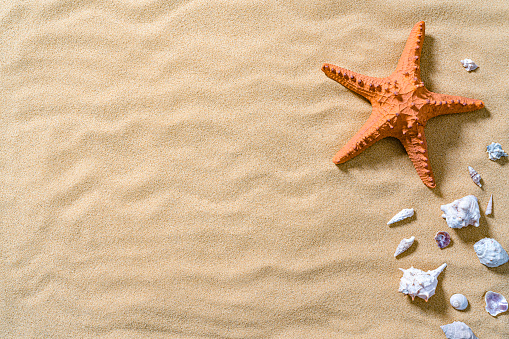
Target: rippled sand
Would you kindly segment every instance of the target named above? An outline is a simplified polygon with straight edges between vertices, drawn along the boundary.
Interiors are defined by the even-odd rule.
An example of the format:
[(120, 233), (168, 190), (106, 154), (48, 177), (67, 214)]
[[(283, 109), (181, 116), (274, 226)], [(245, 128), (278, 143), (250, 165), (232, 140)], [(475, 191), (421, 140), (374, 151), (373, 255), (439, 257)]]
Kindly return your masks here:
[[(472, 1), (364, 1), (356, 5), (346, 1), (119, 1), (12, 1), (0, 5), (0, 91), (1, 285), (0, 338), (443, 338), (440, 326), (457, 320), (466, 322), (479, 338), (509, 338), (509, 314), (492, 317), (484, 310), (483, 294), (489, 289), (509, 296), (509, 264), (491, 270), (479, 263), (472, 244), (484, 237), (494, 237), (509, 251), (508, 161), (491, 162), (484, 147), (495, 140), (509, 150), (508, 104), (509, 3), (498, 0), (485, 5)], [(432, 191), (422, 184), (399, 141), (385, 138), (343, 166), (335, 166), (330, 159), (362, 125), (372, 111), (369, 103), (323, 75), (320, 67), (325, 61), (371, 76), (387, 76), (393, 71), (412, 26), (421, 19), (427, 23), (422, 62), (423, 79), (429, 90), (484, 100), (486, 109), (431, 119), (426, 128), (429, 152), (438, 187)], [(478, 197), (483, 212), (491, 193), (494, 197), (494, 216), (481, 218), (481, 226), (452, 231), (441, 217), (440, 206), (471, 193)], [(449, 265), (440, 277), (437, 292), (427, 303), (398, 293), (400, 268), (434, 269), (445, 262)], [(402, 208), (415, 208), (416, 217), (389, 228), (385, 223)], [(468, 297), (471, 306), (461, 313), (451, 308), (447, 299), (456, 292)], [(453, 245), (440, 251), (432, 239), (438, 230), (450, 230)], [(409, 252), (394, 260), (393, 253), (400, 240), (414, 235), (417, 241)], [(474, 167), (485, 180), (481, 190), (469, 178), (467, 165)], [(458, 60), (471, 57), (481, 68), (468, 74)]]

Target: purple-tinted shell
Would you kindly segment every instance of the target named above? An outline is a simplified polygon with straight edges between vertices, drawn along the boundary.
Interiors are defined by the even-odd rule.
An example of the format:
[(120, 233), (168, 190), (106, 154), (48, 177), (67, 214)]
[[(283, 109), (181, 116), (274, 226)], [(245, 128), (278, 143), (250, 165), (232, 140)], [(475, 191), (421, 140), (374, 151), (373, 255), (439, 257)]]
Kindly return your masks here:
[(451, 238), (450, 236), (447, 232), (443, 231), (439, 231), (441, 232), (437, 232), (437, 233), (434, 239), (435, 239), (439, 247), (442, 249), (446, 247), (450, 244)]
[(508, 310), (508, 303), (504, 296), (501, 295), (501, 294), (490, 291), (488, 291), (485, 296), (486, 308), (485, 306), (486, 311), (490, 313), (493, 317)]

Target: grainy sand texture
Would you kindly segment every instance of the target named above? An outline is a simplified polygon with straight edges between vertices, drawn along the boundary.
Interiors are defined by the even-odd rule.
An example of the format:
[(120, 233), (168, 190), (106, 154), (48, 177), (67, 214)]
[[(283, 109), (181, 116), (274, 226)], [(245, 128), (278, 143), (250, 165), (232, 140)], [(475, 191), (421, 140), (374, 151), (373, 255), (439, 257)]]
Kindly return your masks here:
[[(509, 152), (509, 3), (505, 0), (351, 1), (299, 0), (290, 2), (246, 0), (211, 1), (121, 0), (13, 0), (0, 3), (0, 315), (0, 338), (392, 338), (446, 338), (439, 326), (456, 321), (466, 322), (480, 339), (509, 339), (509, 312), (492, 318), (484, 309), (484, 295), (489, 289), (509, 297), (509, 263), (494, 269), (480, 264), (472, 245), (484, 237), (494, 238), (509, 251), (509, 161), (489, 161), (485, 146), (497, 141)], [(393, 73), (413, 24), (423, 20), (427, 24), (421, 63), (423, 81), (430, 91), (484, 100), (485, 109), (433, 118), (426, 126), (427, 144), (438, 188), (428, 189), (421, 181), (399, 140), (385, 138), (345, 164), (333, 165), (331, 158), (362, 126), (371, 113), (371, 103), (323, 75), (321, 65), (327, 62), (367, 75), (383, 77)], [(436, 294), (427, 302), (398, 293), (401, 268), (435, 269), (444, 263), (449, 264), (439, 278)], [(440, 206), (472, 193), (478, 198), (481, 210), (480, 226), (451, 230), (441, 216)], [(471, 305), (461, 313), (450, 306), (449, 298), (454, 293), (464, 293)], [(415, 208), (415, 217), (388, 227), (386, 222), (403, 208)], [(453, 244), (440, 251), (433, 238), (437, 230), (450, 232)], [(416, 236), (412, 248), (396, 259), (392, 256), (401, 239)], [(484, 178), (482, 190), (473, 183), (466, 168), (470, 165)], [(481, 67), (468, 73), (459, 61), (470, 57)], [(494, 215), (484, 217), (484, 208), (493, 193)]]

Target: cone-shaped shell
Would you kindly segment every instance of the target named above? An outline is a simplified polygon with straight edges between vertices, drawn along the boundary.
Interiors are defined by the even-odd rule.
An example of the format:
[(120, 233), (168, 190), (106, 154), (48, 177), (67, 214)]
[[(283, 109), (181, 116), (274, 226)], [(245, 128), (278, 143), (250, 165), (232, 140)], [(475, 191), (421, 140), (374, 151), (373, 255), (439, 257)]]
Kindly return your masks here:
[(482, 187), (481, 181), (481, 177), (478, 172), (474, 170), (471, 166), (468, 166), (469, 173), (474, 183), (480, 187)]
[(404, 209), (397, 213), (387, 224), (388, 225), (395, 223), (402, 220), (410, 217), (414, 215), (414, 209), (412, 208), (410, 209)]
[(490, 195), (490, 198), (485, 211), (485, 215), (491, 215), (493, 212), (493, 195)]
[(401, 240), (394, 254), (394, 257), (396, 257), (400, 254), (407, 250), (409, 248), (410, 248), (413, 243), (415, 239), (415, 237), (414, 236), (410, 237), (411, 238)]

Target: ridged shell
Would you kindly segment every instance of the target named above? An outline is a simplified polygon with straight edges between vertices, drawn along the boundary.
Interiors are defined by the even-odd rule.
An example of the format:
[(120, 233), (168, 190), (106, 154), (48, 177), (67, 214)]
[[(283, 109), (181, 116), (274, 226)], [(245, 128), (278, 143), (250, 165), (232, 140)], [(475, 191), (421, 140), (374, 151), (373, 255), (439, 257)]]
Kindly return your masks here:
[(472, 330), (465, 323), (457, 321), (453, 322), (453, 323), (441, 326), (441, 328), (448, 339), (478, 339), (474, 334)]
[(462, 310), (466, 309), (468, 305), (468, 301), (466, 297), (464, 295), (460, 294), (453, 294), (450, 299), (450, 303), (452, 306), (453, 307), (458, 310)]
[(490, 315), (495, 316), (508, 310), (508, 303), (505, 297), (502, 295), (498, 293), (490, 291), (488, 291), (485, 295), (485, 299), (486, 305), (485, 309)]
[(493, 211), (493, 195), (491, 195), (485, 211), (485, 215), (491, 215)]
[(434, 239), (437, 243), (438, 247), (442, 249), (446, 247), (450, 244), (451, 237), (450, 236), (447, 232), (443, 231), (440, 231), (439, 233), (438, 231)]
[(494, 161), (498, 160), (502, 157), (506, 157), (509, 155), (503, 151), (501, 144), (493, 142), (491, 144), (487, 146), (487, 151), (490, 160)]
[(481, 181), (481, 177), (478, 173), (478, 172), (474, 170), (471, 166), (468, 166), (469, 173), (474, 183), (480, 187), (482, 187)]
[(412, 208), (410, 209), (404, 209), (399, 212), (393, 217), (390, 220), (387, 224), (388, 225), (395, 223), (402, 220), (410, 217), (414, 215), (414, 209)]
[(432, 296), (435, 294), (435, 290), (438, 282), (437, 278), (439, 275), (447, 265), (445, 263), (435, 270), (425, 272), (419, 269), (411, 268), (406, 270), (399, 268), (403, 272), (403, 276), (400, 281), (399, 291), (412, 297), (413, 301), (415, 297), (419, 297), (427, 301)]
[(409, 248), (410, 248), (413, 243), (416, 237), (412, 236), (410, 238), (401, 240), (394, 254), (394, 257), (396, 257), (400, 254), (407, 250)]
[(460, 60), (460, 61), (465, 69), (468, 71), (472, 71), (478, 68), (479, 67), (475, 64), (473, 60), (469, 59), (463, 59), (465, 60)]
[(479, 208), (478, 201), (476, 197), (472, 195), (468, 195), (449, 204), (443, 205), (441, 206), (441, 210), (445, 213), (441, 216), (446, 220), (449, 227), (454, 228), (460, 228), (465, 227), (469, 225), (479, 226), (479, 222), (480, 214)]
[(489, 267), (497, 267), (509, 261), (509, 255), (495, 239), (489, 238), (483, 238), (474, 244), (474, 249), (481, 263)]

